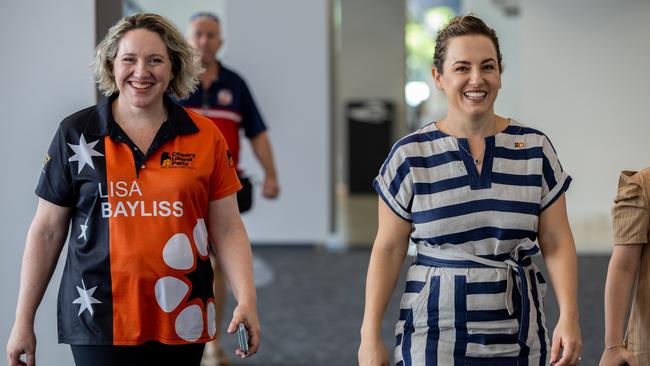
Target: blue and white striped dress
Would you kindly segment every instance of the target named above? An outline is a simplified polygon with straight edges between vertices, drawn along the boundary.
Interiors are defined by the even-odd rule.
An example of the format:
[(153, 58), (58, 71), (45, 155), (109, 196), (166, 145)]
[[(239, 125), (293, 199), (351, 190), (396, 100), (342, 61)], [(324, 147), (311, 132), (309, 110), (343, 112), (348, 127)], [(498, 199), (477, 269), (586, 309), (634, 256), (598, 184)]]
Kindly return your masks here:
[(453, 137), (441, 132), (433, 122), (395, 143), (373, 185), (380, 196), (397, 215), (413, 225), (411, 240), (417, 245), (418, 257), (409, 270), (396, 327), (397, 345), (395, 352), (395, 365), (546, 365), (549, 346), (543, 308), (546, 285), (543, 276), (529, 258), (540, 250), (536, 243), (539, 214), (562, 195), (572, 180), (563, 170), (550, 141), (546, 135), (511, 119), (509, 126), (503, 131), (485, 139), (484, 160), (481, 175), (477, 170), (472, 157), (460, 147), (470, 150), (467, 139)]

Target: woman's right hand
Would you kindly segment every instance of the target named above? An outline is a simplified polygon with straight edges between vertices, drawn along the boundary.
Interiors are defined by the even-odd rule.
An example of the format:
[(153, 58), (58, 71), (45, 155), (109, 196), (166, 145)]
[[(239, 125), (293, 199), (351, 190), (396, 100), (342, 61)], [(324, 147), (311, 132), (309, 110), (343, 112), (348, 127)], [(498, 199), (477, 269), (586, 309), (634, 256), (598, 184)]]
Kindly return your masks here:
[(261, 333), (259, 320), (256, 305), (254, 304), (243, 304), (238, 304), (233, 313), (233, 317), (227, 329), (227, 333), (234, 334), (237, 330), (239, 324), (243, 323), (248, 331), (249, 341), (249, 348), (248, 353), (244, 353), (239, 347), (235, 352), (238, 357), (245, 358), (249, 357), (255, 354), (259, 349)]
[[(21, 326), (14, 324), (6, 347), (8, 366), (35, 366), (35, 360), (36, 338), (33, 327), (27, 326)], [(24, 353), (26, 356), (26, 362), (21, 360), (20, 358)]]
[(600, 360), (599, 366), (620, 366), (624, 365), (633, 366), (639, 366), (635, 356), (631, 352), (626, 349), (622, 347), (617, 347), (612, 349), (604, 351), (602, 356)]
[(381, 338), (377, 337), (373, 339), (366, 339), (362, 338), (358, 353), (358, 360), (360, 366), (389, 366), (387, 350)]

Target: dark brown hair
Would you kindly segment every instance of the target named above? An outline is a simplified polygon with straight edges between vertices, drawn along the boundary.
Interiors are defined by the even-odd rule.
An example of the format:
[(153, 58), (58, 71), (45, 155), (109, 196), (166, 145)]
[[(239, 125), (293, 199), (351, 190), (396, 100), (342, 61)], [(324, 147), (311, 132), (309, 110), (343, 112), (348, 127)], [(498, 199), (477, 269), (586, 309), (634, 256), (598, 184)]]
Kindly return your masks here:
[(470, 35), (482, 35), (488, 37), (492, 42), (495, 48), (497, 54), (499, 71), (503, 72), (502, 59), (502, 55), (500, 51), (499, 42), (495, 30), (489, 27), (479, 18), (473, 15), (467, 15), (465, 16), (457, 16), (451, 19), (449, 23), (442, 29), (438, 33), (436, 39), (436, 43), (433, 62), (434, 66), (439, 73), (443, 73), (443, 65), (446, 55), (447, 48), (449, 40), (455, 37)]

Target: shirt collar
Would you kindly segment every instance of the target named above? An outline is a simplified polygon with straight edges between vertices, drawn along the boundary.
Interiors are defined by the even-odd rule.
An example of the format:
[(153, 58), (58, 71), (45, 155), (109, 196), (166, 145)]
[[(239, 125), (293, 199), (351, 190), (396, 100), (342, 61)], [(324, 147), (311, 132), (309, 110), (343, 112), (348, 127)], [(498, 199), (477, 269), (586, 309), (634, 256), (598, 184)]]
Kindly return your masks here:
[[(112, 102), (118, 97), (119, 93), (115, 93), (107, 97), (102, 97), (96, 107), (96, 113), (95, 118), (90, 118), (84, 131), (84, 135), (99, 137), (109, 135), (115, 122), (112, 112)], [(198, 128), (184, 109), (165, 94), (163, 97), (164, 102), (167, 108), (168, 116), (167, 121), (170, 127), (170, 132), (175, 135), (186, 135), (198, 132)]]

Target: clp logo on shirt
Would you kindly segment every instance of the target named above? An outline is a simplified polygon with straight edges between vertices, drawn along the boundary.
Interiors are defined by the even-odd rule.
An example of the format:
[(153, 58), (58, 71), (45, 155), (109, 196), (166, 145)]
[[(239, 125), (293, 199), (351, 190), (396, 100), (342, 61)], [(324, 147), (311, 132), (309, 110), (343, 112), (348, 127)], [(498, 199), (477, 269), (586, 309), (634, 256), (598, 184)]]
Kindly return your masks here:
[(191, 165), (195, 158), (196, 158), (197, 154), (193, 153), (186, 153), (174, 151), (175, 152), (162, 152), (160, 162), (161, 167), (166, 168), (193, 168)]
[(161, 157), (161, 163), (160, 163), (162, 167), (170, 167), (172, 162), (170, 154), (167, 152), (162, 152)]

